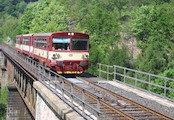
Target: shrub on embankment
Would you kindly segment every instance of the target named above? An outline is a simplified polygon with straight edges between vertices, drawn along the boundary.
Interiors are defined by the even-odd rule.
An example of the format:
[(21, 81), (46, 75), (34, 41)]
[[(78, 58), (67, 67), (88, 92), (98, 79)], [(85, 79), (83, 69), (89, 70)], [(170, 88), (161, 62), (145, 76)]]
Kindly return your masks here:
[(6, 115), (7, 101), (7, 93), (8, 95), (7, 88), (5, 87), (1, 89), (0, 92), (0, 120), (5, 120), (6, 119)]

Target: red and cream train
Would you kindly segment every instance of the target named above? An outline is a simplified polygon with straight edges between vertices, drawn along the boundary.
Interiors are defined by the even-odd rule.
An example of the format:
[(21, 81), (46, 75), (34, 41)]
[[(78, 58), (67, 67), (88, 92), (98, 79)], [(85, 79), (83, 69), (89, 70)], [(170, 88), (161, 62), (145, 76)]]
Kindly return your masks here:
[(16, 42), (15, 46), (17, 51), (30, 57), (37, 61), (41, 64), (48, 67), (53, 70), (60, 74), (80, 74), (85, 70), (88, 68), (89, 50), (89, 45), (90, 47), (89, 40), (89, 35), (87, 34), (75, 32), (56, 32), (52, 33), (41, 33), (31, 34), (17, 35), (16, 38)]

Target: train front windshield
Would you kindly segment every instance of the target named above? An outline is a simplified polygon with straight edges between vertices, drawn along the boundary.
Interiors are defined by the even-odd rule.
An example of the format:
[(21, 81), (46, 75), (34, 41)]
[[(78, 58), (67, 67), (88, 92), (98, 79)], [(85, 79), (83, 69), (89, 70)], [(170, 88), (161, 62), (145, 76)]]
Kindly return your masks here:
[(88, 50), (88, 39), (84, 38), (72, 38), (72, 46), (70, 46), (70, 38), (53, 38), (52, 41), (52, 49), (55, 50), (71, 50), (69, 49), (74, 50)]
[(88, 39), (80, 38), (73, 38), (72, 41), (72, 50), (88, 50)]
[(53, 45), (52, 43), (52, 49), (55, 50), (70, 50), (70, 38), (53, 38), (52, 41)]

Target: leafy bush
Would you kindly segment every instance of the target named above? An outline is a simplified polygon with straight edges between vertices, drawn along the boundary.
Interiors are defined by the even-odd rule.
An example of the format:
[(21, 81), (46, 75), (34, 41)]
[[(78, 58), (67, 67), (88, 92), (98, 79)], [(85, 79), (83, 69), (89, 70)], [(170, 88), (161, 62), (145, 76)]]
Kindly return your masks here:
[(1, 119), (5, 117), (6, 113), (6, 104), (2, 103), (0, 103), (0, 117)]
[(7, 93), (8, 95), (7, 88), (2, 88), (0, 92), (1, 92), (0, 97), (0, 119), (5, 120), (6, 114), (6, 110), (7, 100), (7, 95), (8, 97)]
[[(152, 83), (163, 86), (165, 87), (165, 80), (166, 82), (166, 87), (170, 88), (174, 89), (174, 80), (168, 80), (157, 78), (159, 79), (154, 79), (156, 80), (152, 81)], [(165, 70), (161, 75), (165, 77), (172, 78), (174, 78), (174, 69), (167, 69), (169, 70)], [(151, 88), (151, 92), (152, 91), (158, 94), (164, 95), (164, 89), (156, 86), (152, 86)], [(168, 90), (166, 90), (166, 96), (170, 98), (174, 98), (174, 91)]]

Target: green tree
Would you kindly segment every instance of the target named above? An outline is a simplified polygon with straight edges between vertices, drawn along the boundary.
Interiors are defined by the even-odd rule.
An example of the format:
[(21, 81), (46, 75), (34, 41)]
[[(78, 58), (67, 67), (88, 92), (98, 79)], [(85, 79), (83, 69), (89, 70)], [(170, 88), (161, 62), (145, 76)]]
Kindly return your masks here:
[(105, 57), (106, 61), (107, 64), (112, 65), (117, 65), (126, 67), (130, 67), (130, 56), (129, 55), (127, 46), (118, 46), (120, 47), (116, 46), (118, 47), (114, 47), (113, 50), (108, 50), (110, 51), (108, 55)]
[(162, 43), (158, 42), (154, 42), (154, 44), (148, 44), (147, 48), (144, 51), (144, 52), (140, 55), (139, 56), (135, 63), (137, 67), (138, 70), (139, 68), (139, 70), (148, 72), (152, 73), (157, 74), (163, 71), (167, 65), (167, 55), (164, 53), (166, 52), (165, 48), (164, 48)]
[(159, 41), (171, 40), (173, 36), (173, 29), (174, 27), (172, 14), (174, 14), (170, 11), (174, 11), (174, 9), (169, 8), (167, 8), (171, 6), (169, 5), (165, 5), (163, 6), (159, 6), (161, 7), (155, 6), (143, 6), (139, 8), (135, 11), (135, 20), (134, 18), (132, 29), (133, 27), (133, 31), (138, 40), (140, 40), (144, 42)]
[(20, 3), (16, 5), (16, 8), (19, 12), (20, 13), (22, 14), (27, 6), (27, 4), (23, 1), (20, 2)]
[(67, 24), (66, 15), (64, 11), (65, 10), (63, 6), (62, 6), (58, 4), (60, 3), (55, 0), (50, 1), (48, 0), (46, 1), (42, 0), (39, 2), (33, 3), (28, 5), (28, 9), (21, 18), (20, 21), (21, 24), (20, 27), (22, 29), (23, 33), (30, 33), (45, 32), (62, 31), (68, 30), (67, 29)]
[(35, 16), (34, 15), (32, 11), (30, 10), (28, 10), (28, 12), (27, 10), (19, 20), (19, 24), (20, 23), (18, 27), (18, 30), (19, 28), (21, 32), (18, 32), (24, 34), (25, 33), (29, 33), (31, 27), (31, 23)]
[(1, 25), (2, 31), (2, 35), (5, 40), (8, 38), (6, 37), (9, 37), (13, 39), (15, 38), (16, 34), (15, 32), (14, 34), (14, 28), (15, 30), (18, 25), (18, 20), (14, 17), (8, 15), (4, 18), (7, 20), (4, 21), (2, 27)]
[(19, 13), (23, 13), (23, 12), (25, 8), (26, 7), (22, 7), (22, 6), (26, 6), (26, 5), (23, 0), (0, 0), (0, 11), (2, 15), (4, 14), (8, 14), (12, 16), (17, 17), (21, 14)]
[(90, 59), (88, 72), (94, 74), (92, 75), (97, 75), (97, 64), (100, 63), (101, 63), (101, 62), (104, 58), (104, 54), (102, 54), (102, 50), (101, 49), (98, 45), (94, 44), (92, 44), (90, 51)]
[(138, 43), (142, 49), (142, 54), (138, 57), (136, 65), (138, 68), (144, 71), (150, 72), (158, 74), (165, 70), (168, 66), (172, 65), (170, 63), (173, 56), (171, 52), (173, 51), (173, 34), (174, 23), (172, 22), (174, 19), (172, 16), (174, 10), (172, 7), (171, 9), (171, 4), (163, 4), (165, 5), (157, 6), (143, 6), (138, 9), (139, 10), (135, 12), (135, 18), (133, 22), (133, 26), (132, 27), (136, 37), (139, 41)]
[[(159, 85), (163, 86), (167, 85), (165, 86), (169, 88), (171, 88), (167, 90), (166, 91), (166, 96), (170, 98), (174, 98), (174, 91), (170, 90), (171, 89), (173, 89), (174, 87), (174, 81), (173, 80), (161, 79), (159, 78), (154, 80), (151, 82)], [(159, 75), (169, 78), (174, 78), (174, 69), (168, 69), (166, 70), (162, 73)], [(152, 91), (159, 94), (164, 95), (164, 89), (156, 86), (152, 86), (151, 88), (151, 92)], [(166, 80), (166, 84), (165, 83)]]
[(2, 103), (0, 103), (0, 118), (3, 119), (4, 118), (5, 120), (6, 108), (6, 104)]

